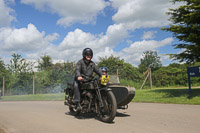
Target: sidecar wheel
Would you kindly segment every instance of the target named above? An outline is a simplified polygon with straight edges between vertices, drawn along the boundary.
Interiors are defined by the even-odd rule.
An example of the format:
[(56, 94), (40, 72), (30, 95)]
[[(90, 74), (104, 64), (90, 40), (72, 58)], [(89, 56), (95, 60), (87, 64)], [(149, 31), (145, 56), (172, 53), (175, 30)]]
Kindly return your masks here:
[(75, 116), (80, 114), (80, 110), (77, 110), (73, 107), (69, 106), (70, 113)]
[(117, 104), (116, 103), (116, 99), (112, 91), (102, 91), (101, 94), (102, 95), (103, 107), (99, 107), (100, 109), (100, 117), (101, 121), (108, 123), (113, 122), (114, 119), (116, 115)]

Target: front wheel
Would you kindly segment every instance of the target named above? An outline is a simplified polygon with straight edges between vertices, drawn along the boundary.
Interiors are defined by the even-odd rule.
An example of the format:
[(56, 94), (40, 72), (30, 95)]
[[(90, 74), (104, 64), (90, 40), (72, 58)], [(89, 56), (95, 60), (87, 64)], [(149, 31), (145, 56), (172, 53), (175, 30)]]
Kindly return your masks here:
[(103, 91), (101, 92), (103, 107), (100, 107), (99, 105), (99, 110), (100, 108), (99, 113), (100, 113), (99, 116), (101, 121), (109, 123), (113, 121), (116, 115), (117, 104), (116, 103), (116, 99), (112, 91)]

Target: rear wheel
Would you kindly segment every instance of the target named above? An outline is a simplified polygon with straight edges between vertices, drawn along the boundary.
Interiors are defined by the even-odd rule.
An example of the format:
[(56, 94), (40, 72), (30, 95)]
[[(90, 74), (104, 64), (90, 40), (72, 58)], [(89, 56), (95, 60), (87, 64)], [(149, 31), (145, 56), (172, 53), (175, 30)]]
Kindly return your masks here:
[(116, 103), (116, 99), (112, 91), (102, 91), (101, 93), (103, 105), (103, 107), (99, 107), (100, 119), (101, 121), (109, 123), (113, 121), (116, 115), (117, 104)]

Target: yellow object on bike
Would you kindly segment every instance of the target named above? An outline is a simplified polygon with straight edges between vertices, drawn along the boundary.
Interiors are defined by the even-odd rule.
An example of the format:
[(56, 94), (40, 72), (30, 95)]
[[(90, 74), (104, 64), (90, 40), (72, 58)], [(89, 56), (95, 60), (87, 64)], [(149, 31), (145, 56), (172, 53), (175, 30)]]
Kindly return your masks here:
[(108, 75), (102, 75), (101, 82), (102, 85), (107, 85), (110, 79)]

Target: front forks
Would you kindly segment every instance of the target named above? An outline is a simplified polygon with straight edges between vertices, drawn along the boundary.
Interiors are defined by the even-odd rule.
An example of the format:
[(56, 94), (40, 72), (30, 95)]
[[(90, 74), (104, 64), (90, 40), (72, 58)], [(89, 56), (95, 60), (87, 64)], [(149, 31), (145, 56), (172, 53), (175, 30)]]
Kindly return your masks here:
[[(103, 102), (100, 91), (98, 84), (98, 83), (95, 84), (97, 85), (96, 88), (97, 88), (96, 91), (99, 101), (100, 107), (103, 107)], [(97, 82), (97, 81), (96, 80), (96, 82)]]

